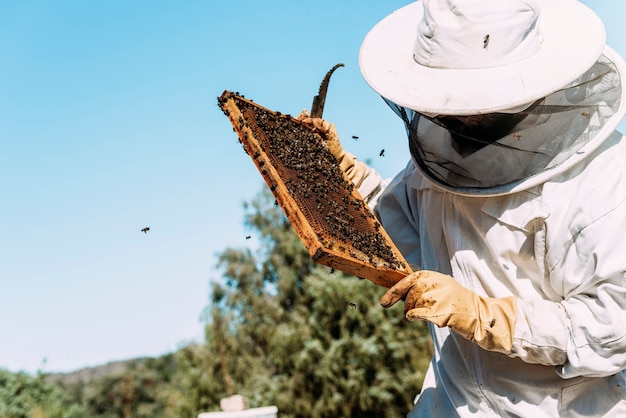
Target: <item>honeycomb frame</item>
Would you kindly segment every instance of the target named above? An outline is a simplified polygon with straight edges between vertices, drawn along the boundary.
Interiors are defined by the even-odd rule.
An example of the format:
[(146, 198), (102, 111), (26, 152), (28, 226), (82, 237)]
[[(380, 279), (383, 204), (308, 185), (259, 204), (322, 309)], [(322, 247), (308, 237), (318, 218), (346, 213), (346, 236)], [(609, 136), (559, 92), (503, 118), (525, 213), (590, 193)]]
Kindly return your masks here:
[(293, 228), (307, 249), (314, 262), (351, 274), (388, 288), (411, 272), (410, 267), (352, 183), (347, 178), (326, 146), (323, 138), (310, 127), (289, 115), (273, 111), (245, 98), (237, 93), (226, 90), (218, 99), (218, 105), (229, 119), (245, 151), (252, 160), (276, 199)]

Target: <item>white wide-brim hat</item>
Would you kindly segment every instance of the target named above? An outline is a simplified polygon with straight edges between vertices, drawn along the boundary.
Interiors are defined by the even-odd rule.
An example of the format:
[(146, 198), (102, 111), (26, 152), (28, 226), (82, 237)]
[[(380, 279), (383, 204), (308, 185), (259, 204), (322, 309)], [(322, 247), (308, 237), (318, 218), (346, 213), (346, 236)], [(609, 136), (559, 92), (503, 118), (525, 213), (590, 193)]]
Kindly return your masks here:
[(360, 50), (359, 61), (362, 74), (368, 84), (383, 97), (399, 105), (430, 115), (470, 115), (520, 109), (570, 83), (592, 66), (602, 53), (606, 39), (604, 25), (596, 14), (577, 0), (421, 0), (400, 8), (375, 25), (365, 37)]

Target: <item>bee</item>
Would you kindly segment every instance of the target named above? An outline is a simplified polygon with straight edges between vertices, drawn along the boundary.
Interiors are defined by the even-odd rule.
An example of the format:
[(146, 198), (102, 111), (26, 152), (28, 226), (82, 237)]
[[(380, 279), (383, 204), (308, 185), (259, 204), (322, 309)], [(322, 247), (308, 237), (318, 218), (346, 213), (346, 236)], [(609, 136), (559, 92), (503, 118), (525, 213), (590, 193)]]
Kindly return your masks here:
[(150, 229), (149, 227), (145, 227), (141, 229), (141, 232), (144, 232), (146, 234)]
[(518, 140), (522, 137), (521, 136), (519, 133), (515, 133), (514, 135), (513, 133), (513, 137)]
[(496, 319), (494, 318), (490, 321), (489, 325), (490, 329), (491, 327), (492, 329), (495, 324), (496, 323)]
[(383, 157), (385, 152), (385, 149), (382, 149), (379, 154), (379, 156)]
[(590, 117), (590, 113), (586, 112), (582, 112), (581, 114), (583, 117), (588, 118)]
[(245, 238), (246, 240), (251, 239), (251, 235), (247, 235)]
[(360, 136), (352, 135), (352, 139), (356, 140), (360, 138), (358, 137)]
[(487, 48), (489, 42), (490, 36), (491, 35), (487, 34), (484, 36), (483, 43), (483, 48)]
[(349, 302), (349, 304), (348, 304), (351, 308), (356, 309), (357, 309), (357, 304), (353, 302)]

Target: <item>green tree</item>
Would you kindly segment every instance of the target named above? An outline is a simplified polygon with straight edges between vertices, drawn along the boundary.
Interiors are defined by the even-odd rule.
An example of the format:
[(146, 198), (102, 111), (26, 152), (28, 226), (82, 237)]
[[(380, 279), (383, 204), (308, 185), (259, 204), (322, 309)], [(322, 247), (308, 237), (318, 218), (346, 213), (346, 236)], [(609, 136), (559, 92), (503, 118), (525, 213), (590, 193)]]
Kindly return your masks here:
[(101, 377), (91, 382), (84, 388), (82, 396), (87, 407), (88, 416), (105, 418), (122, 417), (144, 418), (155, 417), (174, 418), (195, 416), (198, 407), (193, 392), (205, 387), (202, 383), (193, 380), (193, 375), (204, 369), (203, 363), (208, 357), (203, 345), (188, 345), (173, 353), (132, 363), (123, 372)]
[(219, 257), (218, 267), (223, 270), (223, 281), (214, 283), (211, 303), (207, 311), (207, 348), (218, 361), (213, 362), (221, 375), (220, 386), (221, 394), (227, 396), (232, 390), (246, 395), (254, 406), (277, 404), (281, 417), (405, 417), (422, 382), (424, 372), (431, 355), (430, 342), (424, 323), (410, 323), (404, 319), (401, 305), (385, 311), (378, 302), (385, 290), (373, 284), (314, 263), (268, 191), (264, 190), (247, 206), (246, 224), (252, 229), (258, 231), (261, 245), (257, 255), (248, 250), (227, 249)]
[(59, 386), (46, 382), (45, 375), (40, 373), (34, 376), (22, 372), (12, 373), (6, 370), (0, 369), (0, 418), (76, 418), (84, 416), (84, 410), (80, 404), (67, 400)]
[[(218, 404), (223, 390), (221, 383), (221, 374), (215, 377), (212, 370), (220, 371), (217, 361), (208, 350), (206, 344), (186, 344), (176, 351), (159, 357), (131, 360), (121, 372), (109, 373), (84, 382), (70, 383), (57, 383), (52, 386), (56, 393), (61, 393), (65, 412), (80, 406), (82, 413), (75, 415), (32, 415), (33, 418), (59, 417), (76, 418), (80, 417), (121, 418), (127, 417), (140, 418), (168, 418), (195, 417), (199, 412), (208, 410)], [(0, 415), (0, 418), (26, 417), (31, 415)], [(34, 392), (30, 387), (27, 392)]]

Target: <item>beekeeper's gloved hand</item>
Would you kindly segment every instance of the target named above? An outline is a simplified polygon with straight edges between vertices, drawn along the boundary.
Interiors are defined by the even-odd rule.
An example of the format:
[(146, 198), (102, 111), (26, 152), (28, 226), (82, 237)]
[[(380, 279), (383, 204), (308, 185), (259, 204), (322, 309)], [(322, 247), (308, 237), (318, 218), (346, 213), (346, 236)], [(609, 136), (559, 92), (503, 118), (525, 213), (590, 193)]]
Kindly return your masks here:
[(321, 118), (310, 118), (307, 110), (303, 110), (297, 117), (301, 122), (314, 128), (325, 140), (329, 150), (334, 155), (338, 162), (340, 167), (351, 181), (359, 190), (364, 197), (367, 197), (368, 191), (363, 191), (361, 187), (372, 170), (364, 163), (358, 160), (355, 156), (344, 149), (340, 142), (335, 125)]
[(406, 318), (411, 321), (420, 319), (428, 321), (440, 327), (448, 326), (457, 333), (470, 340), (476, 342), (481, 348), (506, 354), (511, 354), (515, 326), (517, 319), (517, 306), (515, 297), (495, 298), (482, 297), (470, 290), (463, 287), (451, 276), (432, 271), (421, 270), (413, 273), (401, 280), (388, 290), (381, 299), (381, 305), (386, 308), (404, 299)]

